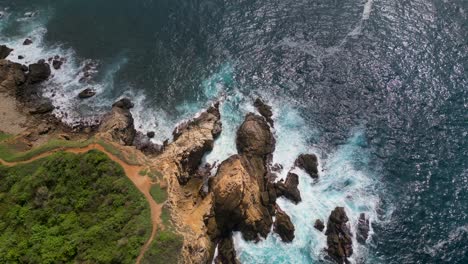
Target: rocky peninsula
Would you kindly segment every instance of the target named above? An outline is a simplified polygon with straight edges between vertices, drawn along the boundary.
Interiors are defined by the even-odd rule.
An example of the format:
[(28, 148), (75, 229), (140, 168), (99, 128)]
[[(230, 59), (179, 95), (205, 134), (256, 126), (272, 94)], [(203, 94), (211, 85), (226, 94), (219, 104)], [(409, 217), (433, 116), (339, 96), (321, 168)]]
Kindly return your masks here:
[[(101, 118), (97, 125), (83, 124), (71, 127), (57, 119), (52, 112), (57, 107), (41, 95), (41, 89), (51, 73), (50, 64), (44, 60), (26, 66), (7, 60), (11, 49), (0, 45), (0, 124), (0, 131), (12, 135), (8, 143), (17, 146), (23, 151), (30, 151), (52, 140), (60, 140), (72, 142), (85, 142), (92, 140), (101, 144), (111, 144), (125, 157), (133, 156), (133, 162), (144, 167), (155, 176), (150, 178), (151, 184), (158, 184), (168, 193), (163, 207), (170, 211), (170, 221), (178, 234), (184, 238), (178, 263), (241, 263), (236, 256), (232, 232), (240, 232), (245, 240), (259, 242), (273, 231), (285, 244), (294, 241), (296, 229), (291, 218), (276, 202), (279, 197), (284, 197), (294, 204), (302, 202), (299, 188), (300, 178), (292, 169), (302, 169), (314, 179), (319, 181), (318, 157), (310, 152), (299, 156), (284, 180), (277, 181), (275, 172), (281, 165), (271, 163), (275, 148), (274, 119), (270, 105), (260, 99), (255, 100), (256, 113), (247, 113), (236, 134), (237, 153), (223, 161), (216, 168), (213, 176), (210, 172), (214, 164), (202, 164), (203, 157), (213, 149), (217, 138), (222, 132), (221, 116), (219, 110), (220, 102), (216, 102), (195, 117), (180, 124), (174, 129), (173, 137), (160, 146), (149, 141), (155, 132), (143, 133), (136, 130), (131, 112), (133, 105), (131, 98), (123, 98), (114, 103), (110, 111)], [(328, 247), (324, 250), (335, 263), (349, 263), (353, 252), (353, 242), (366, 243), (369, 231), (369, 221), (363, 213), (360, 218), (356, 234), (352, 234), (344, 207), (337, 207), (330, 215), (326, 225), (312, 215), (310, 221), (314, 222), (318, 232), (324, 231)], [(94, 95), (88, 90), (79, 97), (85, 98)]]

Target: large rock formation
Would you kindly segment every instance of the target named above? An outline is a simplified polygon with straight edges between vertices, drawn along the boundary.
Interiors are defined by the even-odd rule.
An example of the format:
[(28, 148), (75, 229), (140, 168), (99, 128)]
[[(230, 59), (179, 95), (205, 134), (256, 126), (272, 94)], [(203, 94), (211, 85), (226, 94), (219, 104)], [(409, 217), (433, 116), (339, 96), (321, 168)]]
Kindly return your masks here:
[(4, 45), (0, 45), (0, 59), (2, 60), (8, 57), (11, 52), (14, 50), (12, 49), (11, 49)]
[(0, 86), (1, 88), (14, 94), (19, 86), (23, 85), (26, 81), (26, 76), (24, 72), (23, 66), (20, 64), (11, 62), (7, 60), (0, 60)]
[(239, 260), (237, 258), (236, 253), (231, 235), (230, 237), (224, 238), (218, 243), (218, 254), (214, 261), (215, 264), (240, 264)]
[(348, 259), (353, 253), (352, 242), (352, 235), (349, 228), (347, 224), (348, 218), (345, 211), (343, 207), (336, 207), (332, 212), (329, 218), (327, 225), (327, 229), (325, 233), (327, 237), (328, 255), (335, 261), (340, 264), (345, 263), (347, 264), (350, 263)]
[(33, 84), (39, 83), (44, 81), (48, 79), (50, 77), (51, 73), (50, 65), (47, 63), (43, 61), (39, 61), (39, 62), (32, 64), (29, 65), (29, 72), (27, 76), (28, 83)]
[(315, 227), (318, 231), (322, 232), (323, 231), (325, 227), (323, 221), (319, 219), (316, 219), (314, 226), (314, 229)]
[(99, 128), (99, 132), (106, 136), (109, 136), (111, 140), (115, 141), (122, 145), (130, 145), (133, 143), (136, 133), (134, 126), (134, 120), (130, 111), (133, 105), (129, 99), (124, 98), (113, 104), (111, 111), (104, 116)]
[(275, 184), (276, 193), (277, 197), (283, 196), (295, 203), (297, 204), (301, 201), (301, 197), (300, 192), (298, 188), (299, 182), (299, 178), (297, 174), (290, 172), (288, 174), (285, 182), (281, 181), (276, 183)]
[(316, 155), (312, 154), (301, 154), (296, 160), (294, 165), (306, 171), (311, 177), (315, 179), (318, 178), (318, 160)]
[(213, 193), (215, 203), (214, 208), (217, 224), (221, 233), (228, 233), (234, 230), (240, 230), (245, 240), (258, 240), (259, 236), (266, 237), (271, 229), (275, 201), (270, 199), (269, 189), (273, 190), (273, 185), (268, 178), (268, 164), (275, 147), (275, 140), (266, 121), (263, 117), (252, 114), (248, 114), (237, 132), (237, 137), (236, 142), (239, 155), (235, 155), (221, 163), (216, 175), (212, 180), (210, 184), (210, 188)]
[(292, 242), (295, 236), (295, 234), (294, 236), (295, 228), (289, 216), (278, 206), (276, 206), (276, 217), (274, 225), (274, 232), (276, 232), (281, 238), (283, 242)]
[(359, 243), (361, 244), (365, 244), (369, 234), (370, 228), (369, 219), (367, 219), (365, 214), (361, 212), (360, 217), (358, 222), (356, 238)]

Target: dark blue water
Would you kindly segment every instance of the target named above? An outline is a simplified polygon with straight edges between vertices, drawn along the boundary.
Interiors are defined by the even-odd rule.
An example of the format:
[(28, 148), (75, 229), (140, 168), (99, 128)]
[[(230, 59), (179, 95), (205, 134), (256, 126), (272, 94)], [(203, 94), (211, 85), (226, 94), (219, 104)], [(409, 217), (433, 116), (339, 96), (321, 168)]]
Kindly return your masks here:
[[(41, 36), (30, 56), (39, 58), (41, 53), (65, 52), (74, 58), (66, 73), (74, 72), (86, 60), (99, 61), (99, 73), (95, 84), (100, 92), (95, 100), (85, 104), (65, 95), (56, 102), (80, 106), (68, 109), (84, 115), (101, 110), (90, 104), (105, 105), (124, 94), (134, 96), (140, 105), (135, 112), (141, 130), (157, 130), (160, 139), (166, 137), (176, 121), (194, 113), (214, 99), (224, 96), (228, 99), (224, 110), (229, 130), (233, 131), (253, 98), (260, 95), (270, 100), (277, 110), (278, 138), (287, 138), (284, 134), (293, 135), (294, 140), (281, 140), (276, 160), (292, 160), (287, 154), (292, 147), (296, 152), (312, 148), (320, 153), (327, 171), (321, 186), (305, 185), (300, 190), (316, 192), (311, 198), (323, 201), (323, 208), (311, 202), (301, 213), (289, 208), (295, 224), (327, 214), (334, 203), (328, 205), (325, 198), (332, 199), (338, 204), (345, 203), (351, 215), (368, 210), (373, 218), (373, 236), (356, 261), (372, 263), (468, 263), (468, 12), (468, 1), (418, 0), (340, 0), (222, 1), (142, 0), (138, 1), (110, 0), (53, 1), (25, 0), (0, 0), (0, 7), (9, 7), (0, 23), (3, 42), (15, 43), (32, 32)], [(320, 261), (322, 253), (317, 251), (323, 241), (310, 229), (299, 229), (303, 234), (297, 243), (283, 250), (302, 258), (251, 253), (262, 250), (240, 241), (241, 259), (262, 264), (271, 258), (276, 263)], [(232, 133), (226, 132), (215, 152), (222, 156), (233, 152)], [(55, 83), (67, 89), (79, 92), (80, 85), (62, 75)], [(355, 182), (355, 187), (331, 194), (328, 188), (341, 189), (341, 176)], [(356, 198), (351, 202), (345, 194), (355, 190), (361, 191), (360, 197), (373, 202), (367, 203)], [(24, 12), (36, 10), (40, 12), (32, 19), (22, 19)], [(280, 247), (273, 241), (265, 241), (266, 247)]]

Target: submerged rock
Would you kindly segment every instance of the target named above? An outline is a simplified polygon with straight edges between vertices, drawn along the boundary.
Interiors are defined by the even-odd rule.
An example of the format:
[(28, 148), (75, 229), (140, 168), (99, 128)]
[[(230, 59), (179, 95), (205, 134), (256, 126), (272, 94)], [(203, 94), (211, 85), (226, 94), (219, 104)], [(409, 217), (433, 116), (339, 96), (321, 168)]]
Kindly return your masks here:
[(42, 82), (46, 80), (50, 77), (51, 73), (51, 70), (49, 64), (41, 60), (37, 63), (31, 64), (29, 65), (28, 82), (31, 84)]
[(233, 236), (229, 236), (229, 238), (223, 238), (218, 244), (218, 254), (214, 261), (215, 264), (240, 264), (240, 262), (237, 258), (232, 237)]
[(325, 233), (327, 237), (328, 255), (335, 261), (340, 264), (345, 263), (347, 264), (350, 263), (348, 259), (353, 253), (352, 242), (352, 236), (349, 228), (347, 224), (348, 220), (349, 220), (343, 207), (336, 207), (332, 212), (329, 218), (327, 225), (327, 229)]
[(136, 133), (134, 126), (134, 120), (131, 113), (129, 109), (133, 108), (133, 104), (128, 98), (124, 98), (113, 104), (112, 110), (107, 114), (103, 118), (102, 122), (99, 128), (99, 132), (110, 135), (111, 139), (123, 145), (130, 145), (133, 143)]
[(13, 50), (13, 49), (8, 48), (6, 45), (0, 45), (0, 59), (4, 59), (8, 57)]
[(301, 197), (299, 189), (298, 190), (299, 179), (298, 175), (293, 173), (289, 172), (286, 178), (286, 182), (281, 182), (275, 183), (276, 192), (278, 197), (283, 196), (297, 204), (301, 201)]
[(55, 70), (59, 70), (63, 64), (63, 61), (61, 60), (55, 59), (52, 61), (52, 65)]
[(316, 155), (312, 154), (301, 154), (296, 160), (294, 165), (306, 171), (311, 177), (315, 179), (318, 178), (318, 160)]
[(87, 88), (85, 89), (78, 94), (78, 96), (79, 98), (84, 99), (92, 97), (97, 93), (92, 89), (91, 88)]
[(325, 227), (323, 221), (319, 219), (318, 218), (315, 222), (314, 227), (315, 228), (321, 232), (323, 231)]
[(357, 240), (360, 244), (365, 244), (369, 234), (370, 229), (369, 220), (370, 219), (366, 219), (366, 215), (363, 213), (361, 213), (360, 216), (358, 223), (356, 238)]
[(276, 206), (276, 217), (274, 225), (274, 232), (278, 234), (281, 238), (283, 242), (292, 242), (295, 236), (294, 234), (295, 230), (295, 228), (289, 216), (278, 206)]
[(154, 138), (155, 136), (155, 132), (153, 131), (149, 131), (151, 132), (147, 132), (147, 134), (146, 134), (148, 138)]

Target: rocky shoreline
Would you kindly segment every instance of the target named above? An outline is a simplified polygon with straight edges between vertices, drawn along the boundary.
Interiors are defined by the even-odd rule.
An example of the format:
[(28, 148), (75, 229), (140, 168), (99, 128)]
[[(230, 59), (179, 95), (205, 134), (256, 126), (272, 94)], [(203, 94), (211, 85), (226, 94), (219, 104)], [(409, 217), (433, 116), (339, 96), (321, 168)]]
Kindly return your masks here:
[[(284, 168), (279, 164), (272, 164), (272, 157), (275, 150), (276, 139), (272, 131), (274, 126), (272, 108), (259, 98), (253, 103), (258, 113), (248, 113), (237, 131), (236, 138), (237, 153), (220, 163), (214, 176), (209, 173), (214, 164), (201, 167), (203, 156), (212, 150), (216, 139), (222, 131), (221, 119), (218, 101), (196, 117), (183, 123), (174, 129), (172, 141), (167, 140), (163, 145), (153, 144), (150, 140), (154, 133), (143, 134), (135, 129), (133, 117), (130, 111), (133, 105), (130, 99), (124, 98), (114, 103), (111, 109), (98, 124), (69, 127), (51, 114), (55, 107), (41, 95), (41, 84), (50, 77), (50, 64), (43, 60), (27, 66), (5, 60), (11, 51), (8, 47), (0, 46), (0, 92), (15, 102), (18, 106), (10, 111), (17, 111), (26, 119), (24, 131), (17, 131), (17, 139), (26, 142), (30, 149), (51, 138), (60, 138), (68, 140), (87, 139), (95, 136), (109, 142), (133, 148), (142, 152), (150, 160), (151, 168), (161, 173), (164, 183), (167, 187), (168, 199), (165, 206), (171, 210), (172, 220), (177, 229), (184, 237), (181, 263), (219, 263), (225, 264), (240, 263), (236, 256), (232, 236), (233, 232), (240, 232), (245, 240), (257, 242), (267, 237), (273, 230), (285, 244), (294, 241), (296, 229), (289, 215), (280, 208), (276, 202), (279, 197), (283, 197), (296, 204), (302, 201), (298, 186), (300, 182), (299, 176), (292, 171), (296, 167), (305, 171), (314, 179), (319, 179), (318, 158), (314, 154), (305, 153), (297, 157), (294, 167), (289, 172), (285, 181), (277, 181), (275, 172)], [(348, 222), (348, 217), (343, 207), (337, 207), (331, 213), (326, 225), (318, 218), (315, 222), (315, 227), (327, 237), (327, 252), (331, 260), (337, 263), (348, 263), (353, 253), (353, 240), (363, 244), (367, 241), (370, 225), (365, 215), (361, 213), (355, 240)], [(92, 91), (85, 91), (82, 98), (93, 96)], [(59, 63), (55, 63), (52, 67), (59, 67)], [(214, 255), (218, 247), (218, 255)]]

